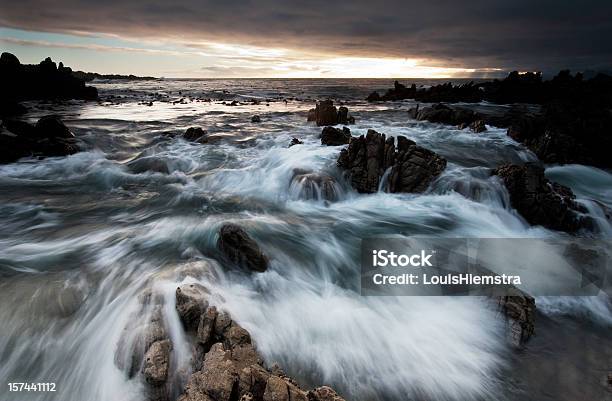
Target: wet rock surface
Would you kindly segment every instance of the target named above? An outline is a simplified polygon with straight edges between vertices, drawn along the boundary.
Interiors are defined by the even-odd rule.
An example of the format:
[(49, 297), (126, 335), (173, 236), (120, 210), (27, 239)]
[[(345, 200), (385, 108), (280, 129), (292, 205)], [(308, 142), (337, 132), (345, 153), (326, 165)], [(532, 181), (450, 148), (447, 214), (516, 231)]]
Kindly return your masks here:
[[(393, 137), (386, 138), (386, 136), (370, 129), (365, 136), (351, 138), (348, 148), (342, 150), (337, 162), (338, 166), (349, 174), (351, 184), (358, 192), (369, 193), (377, 192), (381, 186), (381, 180), (385, 177), (388, 181), (383, 183), (383, 187), (387, 185), (390, 192), (424, 192), (429, 185), (446, 167), (446, 160), (435, 153), (419, 146), (414, 142), (402, 136), (397, 136), (397, 147)], [(388, 177), (384, 176), (388, 172)]]
[(219, 231), (219, 237), (217, 243), (217, 247), (229, 261), (238, 267), (255, 272), (263, 272), (267, 270), (268, 266), (268, 258), (260, 249), (258, 244), (240, 227), (234, 224), (224, 224)]
[[(209, 306), (200, 317), (200, 322), (212, 320), (210, 338), (207, 343), (200, 343), (204, 354), (201, 365), (189, 378), (184, 392), (177, 400), (182, 401), (289, 401), (293, 400), (306, 401), (343, 401), (343, 399), (329, 387), (320, 387), (310, 391), (306, 391), (300, 388), (296, 381), (286, 376), (276, 367), (269, 369), (264, 366), (263, 361), (252, 342), (249, 332), (236, 323), (227, 312), (218, 312), (214, 306)], [(192, 289), (182, 286), (177, 289), (177, 299), (192, 291)], [(182, 320), (186, 320), (181, 311), (177, 309)]]
[(511, 343), (516, 346), (520, 346), (527, 342), (531, 336), (535, 334), (535, 320), (536, 310), (535, 299), (529, 295), (517, 289), (513, 289), (511, 295), (499, 297), (498, 302), (500, 310), (507, 319), (508, 327), (508, 336)]
[(295, 169), (290, 185), (290, 193), (296, 193), (299, 199), (310, 200), (321, 200), (334, 201), (338, 199), (339, 195), (339, 186), (334, 177), (324, 173), (317, 173), (305, 170)]
[(353, 124), (355, 120), (354, 117), (350, 116), (347, 107), (342, 106), (338, 109), (334, 105), (332, 100), (323, 100), (317, 102), (315, 108), (308, 111), (307, 121), (315, 121), (318, 126), (332, 126), (338, 124)]
[(348, 144), (351, 138), (351, 133), (349, 128), (345, 127), (339, 129), (334, 127), (328, 126), (323, 129), (321, 135), (321, 144), (329, 146), (337, 146), (344, 145)]
[(57, 116), (45, 116), (40, 119), (35, 126), (23, 121), (13, 120), (5, 120), (0, 127), (0, 163), (11, 163), (23, 157), (31, 156), (40, 157), (65, 156), (76, 153), (80, 150), (74, 135)]
[(504, 165), (494, 170), (493, 174), (500, 177), (509, 193), (511, 206), (517, 210), (520, 215), (532, 225), (541, 225), (550, 229), (569, 232), (575, 232), (582, 228), (588, 228), (588, 220), (579, 214), (586, 212), (584, 207), (575, 202), (575, 196), (570, 188), (549, 181), (544, 175), (544, 168), (531, 162), (521, 166), (517, 165)]

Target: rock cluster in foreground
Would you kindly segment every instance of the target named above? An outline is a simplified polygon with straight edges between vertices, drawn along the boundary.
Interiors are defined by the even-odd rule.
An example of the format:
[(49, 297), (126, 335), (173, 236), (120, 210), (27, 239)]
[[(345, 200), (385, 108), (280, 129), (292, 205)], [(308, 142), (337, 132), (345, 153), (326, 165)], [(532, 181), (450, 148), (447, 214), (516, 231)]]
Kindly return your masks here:
[(23, 157), (34, 156), (39, 157), (62, 156), (73, 154), (79, 151), (74, 134), (70, 131), (58, 117), (54, 116), (44, 116), (34, 125), (22, 121), (10, 120), (4, 121), (0, 127), (0, 163), (11, 163)]
[(386, 138), (386, 136), (373, 130), (369, 130), (365, 136), (353, 137), (350, 142), (348, 148), (342, 150), (337, 162), (338, 166), (349, 174), (351, 185), (358, 191), (362, 193), (373, 193), (379, 190), (383, 176), (388, 181), (382, 184), (391, 192), (424, 192), (430, 184), (446, 168), (446, 160), (435, 153), (419, 146), (414, 142), (402, 136), (397, 136), (397, 147), (393, 137)]
[(237, 400), (250, 401), (344, 401), (330, 387), (320, 387), (310, 391), (303, 391), (295, 380), (285, 375), (278, 369), (266, 369), (251, 339), (250, 333), (233, 320), (229, 314), (209, 305), (209, 290), (198, 284), (187, 284), (176, 289), (176, 309), (187, 332), (195, 336), (203, 353), (203, 357), (188, 381), (184, 394), (179, 397), (178, 401), (233, 401)]
[(307, 121), (315, 121), (318, 126), (332, 126), (338, 124), (354, 124), (355, 120), (349, 113), (348, 108), (344, 106), (337, 108), (333, 104), (333, 100), (324, 100), (316, 103), (316, 107), (308, 111)]
[(582, 206), (575, 202), (575, 196), (571, 189), (556, 183), (552, 182), (545, 178), (544, 169), (538, 165), (531, 162), (521, 166), (517, 165), (504, 165), (494, 170), (493, 174), (500, 177), (509, 193), (511, 206), (517, 210), (520, 215), (532, 225), (540, 225), (550, 229), (569, 232), (575, 232), (580, 229), (588, 227), (588, 220), (580, 214), (587, 212)]

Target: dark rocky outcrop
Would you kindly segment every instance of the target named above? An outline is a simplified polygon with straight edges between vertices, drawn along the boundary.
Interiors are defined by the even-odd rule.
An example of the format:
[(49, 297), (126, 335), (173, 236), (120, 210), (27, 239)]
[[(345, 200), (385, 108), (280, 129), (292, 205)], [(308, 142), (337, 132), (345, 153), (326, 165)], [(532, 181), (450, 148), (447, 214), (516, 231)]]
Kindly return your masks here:
[[(252, 342), (249, 332), (235, 322), (229, 314), (218, 310), (213, 306), (209, 306), (201, 313), (198, 333), (193, 332), (192, 325), (186, 328), (187, 333), (195, 334), (203, 357), (197, 358), (203, 362), (196, 364), (183, 393), (177, 401), (343, 401), (343, 399), (329, 387), (319, 387), (309, 391), (302, 390), (295, 380), (287, 376), (276, 366), (269, 369), (264, 366), (263, 361)], [(179, 297), (184, 298), (184, 294), (194, 292), (183, 285), (177, 289), (177, 305)], [(208, 298), (199, 296), (188, 302), (192, 304), (208, 305)], [(202, 342), (199, 331), (204, 321), (207, 328), (207, 340)], [(177, 309), (182, 322), (191, 320), (192, 316), (186, 316), (182, 314), (184, 310)], [(193, 284), (199, 287), (198, 294), (207, 294), (209, 290), (198, 284)]]
[(315, 121), (318, 126), (332, 126), (338, 124), (351, 124), (355, 122), (354, 117), (350, 116), (346, 107), (342, 106), (338, 109), (333, 105), (333, 100), (325, 100), (321, 101), (318, 101), (315, 108), (308, 111), (307, 121)]
[(79, 151), (74, 134), (69, 130), (57, 116), (45, 116), (40, 119), (35, 126), (23, 121), (11, 120), (5, 120), (0, 128), (0, 163), (11, 163), (23, 157), (32, 156), (40, 157), (63, 156), (73, 154)]
[(472, 82), (456, 86), (451, 83), (447, 83), (419, 89), (413, 83), (409, 88), (395, 80), (394, 87), (390, 89), (382, 96), (375, 92), (371, 93), (365, 100), (372, 102), (379, 101), (395, 101), (407, 99), (414, 99), (418, 101), (433, 103), (438, 102), (478, 102), (482, 100), (483, 94), (479, 87)]
[(358, 191), (364, 193), (371, 193), (379, 191), (384, 174), (388, 171), (387, 182), (382, 184), (391, 192), (423, 192), (429, 185), (446, 167), (446, 160), (435, 153), (419, 146), (414, 142), (402, 136), (397, 137), (397, 148), (393, 137), (386, 138), (385, 135), (370, 129), (365, 136), (353, 137), (350, 142), (348, 148), (342, 150), (337, 162), (338, 166), (349, 174), (352, 186)]
[(516, 346), (522, 346), (535, 332), (535, 320), (536, 310), (535, 299), (527, 294), (515, 288), (509, 290), (510, 295), (498, 297), (498, 304), (501, 311), (507, 319), (509, 326), (509, 338), (512, 344)]
[(349, 143), (351, 136), (350, 129), (346, 127), (339, 129), (334, 127), (328, 126), (323, 129), (321, 135), (321, 144), (329, 146), (336, 146), (345, 145)]
[(550, 229), (569, 232), (573, 232), (589, 226), (588, 220), (579, 214), (587, 211), (582, 206), (575, 202), (575, 197), (571, 189), (556, 183), (551, 182), (544, 177), (544, 168), (532, 162), (521, 166), (517, 165), (505, 165), (494, 170), (493, 174), (500, 177), (509, 193), (511, 206), (516, 209), (521, 216), (531, 224), (543, 226)]
[(9, 53), (3, 53), (0, 57), (0, 85), (2, 89), (0, 97), (3, 102), (10, 101), (45, 99), (74, 99), (95, 100), (98, 96), (96, 88), (87, 86), (83, 80), (72, 75), (72, 70), (61, 63), (57, 65), (49, 57), (37, 65), (22, 65), (16, 57)]
[(253, 117), (252, 115), (251, 122), (254, 123), (260, 123), (261, 121), (261, 117), (258, 115), (254, 115)]
[(593, 165), (608, 168), (612, 167), (612, 159), (609, 154), (609, 149), (612, 149), (612, 109), (586, 103), (558, 101), (545, 106), (541, 114), (527, 114), (515, 119), (508, 129), (508, 135), (517, 141), (522, 143), (536, 154), (541, 161), (548, 163), (575, 163)]
[(217, 247), (229, 261), (238, 267), (243, 268), (249, 271), (258, 272), (263, 272), (267, 270), (268, 266), (268, 258), (260, 249), (258, 244), (240, 227), (234, 224), (224, 224), (219, 231), (219, 237), (217, 243)]
[(183, 138), (188, 141), (196, 142), (201, 143), (205, 143), (208, 141), (207, 138), (208, 132), (199, 127), (191, 127), (187, 129), (183, 135)]

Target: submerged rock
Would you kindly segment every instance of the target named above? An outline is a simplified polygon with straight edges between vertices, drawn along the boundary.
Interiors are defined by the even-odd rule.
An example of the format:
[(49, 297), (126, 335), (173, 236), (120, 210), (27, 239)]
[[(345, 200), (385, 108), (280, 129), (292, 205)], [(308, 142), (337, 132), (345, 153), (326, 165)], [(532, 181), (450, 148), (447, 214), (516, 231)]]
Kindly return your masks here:
[(251, 122), (254, 123), (260, 123), (261, 121), (261, 117), (259, 115), (255, 115), (251, 118)]
[(446, 160), (435, 153), (419, 146), (414, 142), (402, 136), (397, 137), (397, 150), (393, 136), (386, 139), (385, 135), (369, 129), (366, 136), (353, 137), (350, 142), (348, 148), (342, 150), (338, 159), (337, 163), (340, 168), (348, 172), (352, 186), (358, 191), (364, 193), (370, 193), (377, 192), (381, 186), (382, 179), (387, 178), (388, 182), (382, 183), (383, 187), (387, 184), (390, 192), (423, 192), (429, 185), (446, 167)]
[(304, 142), (295, 137), (293, 137), (289, 145), (289, 147), (291, 147), (295, 145), (301, 144), (305, 143)]
[(329, 146), (337, 146), (344, 145), (348, 144), (351, 138), (350, 128), (344, 127), (340, 129), (328, 126), (323, 129), (321, 135), (321, 144)]
[(173, 346), (168, 333), (163, 312), (164, 299), (163, 295), (148, 289), (138, 296), (142, 308), (137, 311), (124, 329), (115, 352), (115, 365), (124, 372), (129, 379), (134, 378), (139, 372), (144, 380), (146, 396), (152, 401), (170, 401), (170, 371), (172, 351)]
[(499, 176), (509, 193), (511, 206), (517, 210), (520, 215), (532, 225), (541, 225), (550, 229), (569, 232), (574, 232), (582, 228), (588, 227), (588, 221), (579, 213), (586, 213), (585, 208), (575, 202), (575, 196), (570, 188), (551, 182), (545, 178), (544, 169), (538, 165), (531, 162), (521, 166), (517, 165), (504, 165), (494, 170), (493, 174)]
[(296, 169), (290, 183), (290, 193), (299, 199), (310, 200), (319, 200), (336, 201), (339, 197), (339, 186), (335, 179), (331, 176), (323, 173), (316, 173), (304, 170)]
[(268, 266), (268, 258), (260, 249), (258, 244), (240, 227), (234, 224), (225, 224), (220, 228), (217, 244), (218, 249), (234, 264), (239, 267), (244, 268), (250, 271), (259, 272), (263, 272), (267, 270)]
[(27, 156), (49, 157), (54, 156), (64, 156), (76, 153), (79, 149), (75, 136), (64, 124), (57, 116), (45, 116), (40, 119), (35, 126), (23, 121), (7, 120), (0, 128), (0, 163), (10, 163)]
[(183, 135), (183, 139), (194, 142), (205, 143), (207, 142), (207, 138), (208, 132), (199, 127), (191, 127), (187, 129)]

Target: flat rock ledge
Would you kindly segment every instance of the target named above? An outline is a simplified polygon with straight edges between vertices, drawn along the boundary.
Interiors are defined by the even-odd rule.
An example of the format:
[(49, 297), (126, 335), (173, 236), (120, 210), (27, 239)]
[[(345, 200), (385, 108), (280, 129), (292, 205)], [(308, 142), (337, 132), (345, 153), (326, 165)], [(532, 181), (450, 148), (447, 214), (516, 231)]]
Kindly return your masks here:
[(194, 372), (189, 378), (183, 394), (177, 399), (180, 401), (345, 401), (332, 389), (325, 386), (308, 391), (301, 389), (295, 380), (287, 376), (276, 366), (271, 369), (266, 368), (252, 341), (250, 333), (233, 320), (229, 314), (219, 310), (214, 306), (210, 306), (209, 298), (210, 290), (199, 284), (185, 284), (176, 289), (176, 309), (187, 332), (195, 336), (201, 352), (195, 357)]
[(350, 177), (351, 186), (361, 193), (373, 193), (383, 189), (393, 193), (399, 192), (420, 193), (426, 190), (435, 178), (439, 176), (446, 167), (446, 160), (437, 154), (420, 146), (403, 136), (397, 136), (397, 145), (395, 138), (389, 137), (370, 129), (365, 136), (352, 137), (348, 147), (342, 150), (337, 161), (338, 167), (347, 172)]

